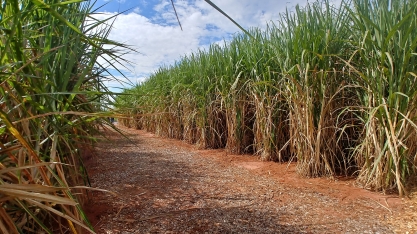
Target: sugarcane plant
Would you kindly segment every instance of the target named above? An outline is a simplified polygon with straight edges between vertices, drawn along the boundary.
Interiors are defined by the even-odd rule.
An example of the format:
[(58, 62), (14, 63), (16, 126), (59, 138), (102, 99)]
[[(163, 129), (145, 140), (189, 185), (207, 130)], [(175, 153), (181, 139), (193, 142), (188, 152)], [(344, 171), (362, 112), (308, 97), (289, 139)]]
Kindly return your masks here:
[(97, 62), (99, 58), (111, 62), (121, 59), (114, 50), (105, 49), (105, 45), (125, 46), (107, 39), (112, 21), (98, 19), (94, 15), (93, 2), (78, 0), (65, 1), (49, 0), (9, 0), (0, 3), (0, 137), (0, 233), (65, 233), (69, 230), (73, 233), (94, 232), (81, 206), (83, 196), (76, 195), (88, 183), (80, 152), (84, 145), (92, 142), (93, 134), (97, 133), (97, 126), (101, 124), (110, 124), (104, 117), (110, 115), (104, 111), (109, 103), (109, 93), (102, 80), (106, 74), (109, 64)]
[(363, 94), (360, 98), (361, 104), (361, 120), (364, 127), (362, 134), (362, 142), (356, 149), (355, 157), (358, 165), (361, 169), (358, 178), (361, 184), (372, 189), (385, 190), (396, 187), (401, 195), (406, 192), (405, 187), (416, 171), (417, 155), (416, 139), (417, 127), (416, 122), (417, 60), (417, 2), (405, 0), (391, 1), (387, 0), (379, 1), (361, 1), (353, 0), (354, 8), (349, 12), (352, 20), (351, 40), (355, 48), (351, 61), (345, 61), (353, 70), (356, 76), (355, 83), (363, 88)]
[[(209, 148), (224, 148), (233, 153), (253, 153), (262, 159), (284, 162), (296, 162), (297, 173), (306, 177), (329, 176), (355, 176), (359, 186), (376, 191), (396, 191), (403, 196), (417, 173), (416, 108), (417, 2), (408, 0), (389, 0), (343, 1), (337, 6), (326, 0), (318, 0), (282, 13), (278, 20), (269, 23), (266, 29), (253, 28), (237, 35), (222, 45), (212, 45), (207, 49), (185, 56), (174, 64), (160, 69), (150, 76), (148, 80), (131, 89), (140, 114), (143, 128), (167, 136), (172, 132), (174, 137)], [(120, 111), (128, 101), (121, 96), (117, 100)]]

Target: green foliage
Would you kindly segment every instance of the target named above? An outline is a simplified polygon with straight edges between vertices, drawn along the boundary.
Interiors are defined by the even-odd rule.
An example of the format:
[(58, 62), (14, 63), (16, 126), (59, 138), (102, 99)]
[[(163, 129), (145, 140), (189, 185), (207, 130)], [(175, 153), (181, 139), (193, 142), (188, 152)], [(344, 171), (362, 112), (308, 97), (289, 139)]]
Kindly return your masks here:
[(271, 22), (265, 30), (255, 29), (248, 30), (250, 35), (240, 34), (222, 45), (211, 45), (208, 50), (196, 52), (183, 58), (174, 65), (161, 68), (146, 81), (129, 91), (132, 95), (118, 97), (118, 108), (133, 107), (127, 118), (134, 112), (137, 122), (136, 126), (165, 136), (178, 138), (208, 148), (224, 148), (235, 153), (255, 153), (264, 160), (297, 161), (297, 172), (305, 177), (347, 175), (356, 175), (360, 184), (366, 188), (385, 191), (395, 188), (402, 195), (408, 182), (416, 172), (417, 153), (416, 140), (416, 81), (417, 2), (405, 0), (375, 0), (343, 2), (337, 7), (324, 0), (310, 3), (304, 7), (296, 6), (293, 12), (286, 11), (275, 23)]
[(109, 28), (104, 26), (105, 21), (98, 21), (93, 18), (91, 2), (78, 0), (65, 2), (53, 0), (48, 1), (30, 0), (1, 1), (0, 10), (0, 59), (1, 63), (0, 84), (0, 226), (1, 233), (31, 233), (46, 232), (50, 233), (65, 232), (68, 227), (74, 233), (93, 230), (81, 208), (82, 197), (74, 195), (77, 187), (87, 175), (77, 168), (83, 167), (79, 152), (87, 144), (91, 143), (92, 135), (97, 132), (97, 126), (107, 122), (101, 117), (109, 115), (100, 111), (107, 105), (108, 91), (100, 79), (107, 70), (97, 63), (98, 58), (105, 56), (109, 59), (117, 57), (114, 51), (104, 49), (104, 45), (124, 46), (107, 39)]
[(401, 195), (404, 191), (404, 187), (410, 177), (415, 173), (417, 153), (416, 144), (416, 92), (417, 88), (416, 75), (417, 65), (416, 61), (417, 41), (417, 2), (405, 0), (401, 1), (368, 1), (353, 1), (355, 7), (351, 11), (351, 18), (354, 23), (351, 32), (352, 36), (351, 40), (357, 49), (353, 55), (355, 60), (350, 62), (350, 66), (354, 67), (357, 77), (354, 82), (365, 89), (366, 93), (361, 100), (364, 108), (363, 121), (365, 128), (363, 134), (363, 141), (357, 150), (358, 165), (362, 167), (359, 177), (359, 181), (367, 186), (378, 189), (386, 189), (396, 185)]

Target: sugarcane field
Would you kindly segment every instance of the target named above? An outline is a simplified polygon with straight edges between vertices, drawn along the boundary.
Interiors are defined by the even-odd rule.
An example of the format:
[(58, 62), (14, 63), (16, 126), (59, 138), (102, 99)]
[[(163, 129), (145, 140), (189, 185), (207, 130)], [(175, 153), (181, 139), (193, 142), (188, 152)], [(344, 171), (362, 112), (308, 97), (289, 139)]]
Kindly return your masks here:
[(299, 0), (283, 4), (272, 0), (255, 1), (163, 0), (68, 0), (4, 0), (0, 5), (0, 233), (101, 233), (105, 234), (164, 233), (417, 233), (417, 2), (410, 0)]

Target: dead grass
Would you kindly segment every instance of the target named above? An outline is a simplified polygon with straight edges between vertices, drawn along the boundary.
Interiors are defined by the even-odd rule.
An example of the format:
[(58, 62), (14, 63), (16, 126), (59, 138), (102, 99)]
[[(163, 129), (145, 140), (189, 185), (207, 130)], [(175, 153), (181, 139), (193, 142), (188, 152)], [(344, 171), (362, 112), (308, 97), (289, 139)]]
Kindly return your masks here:
[(96, 156), (86, 161), (93, 187), (112, 190), (118, 193), (118, 197), (99, 192), (90, 193), (90, 202), (86, 208), (88, 214), (98, 233), (282, 233), (369, 233), (402, 233), (414, 231), (416, 214), (409, 202), (415, 201), (370, 192), (353, 186), (353, 180), (331, 180), (322, 178), (302, 179), (295, 174), (295, 165), (280, 164), (271, 162), (260, 162), (255, 157), (231, 155), (224, 150), (197, 150), (192, 146), (178, 140), (159, 138), (143, 131), (121, 128), (132, 138), (131, 142), (113, 132), (106, 132), (111, 141), (98, 143)]

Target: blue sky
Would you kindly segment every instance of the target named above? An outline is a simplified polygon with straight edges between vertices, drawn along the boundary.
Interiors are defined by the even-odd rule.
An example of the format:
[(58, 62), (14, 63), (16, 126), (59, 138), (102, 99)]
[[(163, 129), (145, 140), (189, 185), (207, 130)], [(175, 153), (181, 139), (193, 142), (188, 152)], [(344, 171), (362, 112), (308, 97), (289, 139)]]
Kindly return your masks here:
[[(98, 0), (96, 6), (105, 5), (98, 10), (104, 13), (99, 17), (109, 17), (119, 12), (126, 11), (118, 16), (109, 37), (120, 42), (130, 45), (140, 53), (131, 53), (124, 56), (127, 60), (131, 61), (132, 65), (126, 65), (128, 69), (122, 66), (117, 66), (126, 76), (131, 83), (135, 83), (143, 81), (160, 66), (172, 64), (183, 56), (197, 50), (206, 48), (213, 43), (223, 43), (223, 40), (228, 40), (236, 33), (240, 32), (238, 28), (226, 18), (219, 13), (203, 0), (173, 0), (184, 31), (179, 28), (170, 0)], [(211, 0), (245, 28), (256, 27), (265, 27), (268, 22), (277, 20), (279, 16), (286, 8), (292, 9), (296, 4), (305, 5), (308, 0)], [(115, 87), (122, 87), (117, 83), (108, 81), (107, 85), (116, 91)], [(122, 80), (126, 79), (115, 73)]]
[(148, 18), (153, 17), (156, 12), (154, 9), (154, 6), (161, 3), (161, 1), (159, 0), (133, 0), (135, 1), (129, 0), (98, 0), (96, 4), (98, 6), (102, 6), (104, 7), (100, 7), (101, 11), (114, 12), (120, 12), (124, 11), (131, 12), (140, 12), (140, 14)]

